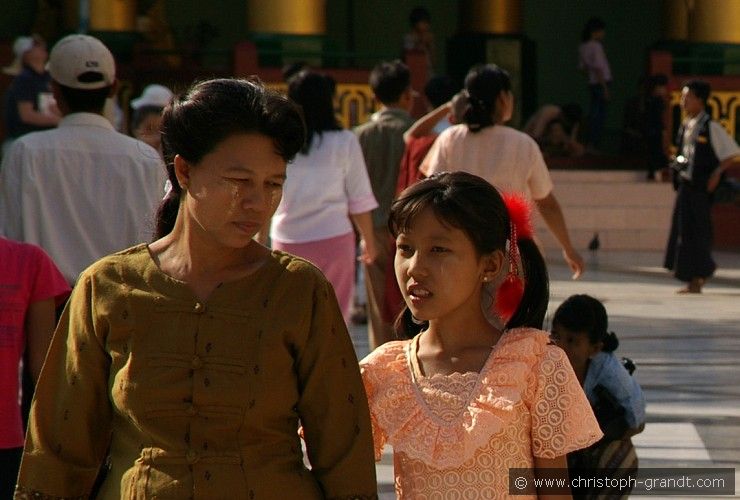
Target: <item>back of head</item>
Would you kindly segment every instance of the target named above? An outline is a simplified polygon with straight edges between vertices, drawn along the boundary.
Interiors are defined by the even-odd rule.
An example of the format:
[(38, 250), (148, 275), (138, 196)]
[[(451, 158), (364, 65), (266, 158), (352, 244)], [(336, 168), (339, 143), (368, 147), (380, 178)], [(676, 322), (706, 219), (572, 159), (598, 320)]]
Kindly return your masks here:
[(452, 99), (457, 90), (448, 76), (444, 75), (438, 75), (431, 78), (424, 87), (424, 93), (427, 99), (434, 108), (436, 108), (446, 103)]
[(116, 80), (116, 70), (114, 57), (107, 47), (98, 39), (88, 35), (74, 34), (63, 38), (55, 44), (49, 55), (48, 70), (52, 79), (59, 85), (64, 101), (70, 112), (101, 112), (112, 87)]
[(601, 18), (597, 17), (591, 17), (586, 23), (582, 31), (581, 37), (583, 42), (590, 40), (594, 32), (596, 32), (605, 30), (606, 26), (605, 22)]
[(425, 7), (419, 6), (415, 6), (411, 11), (409, 15), (409, 25), (413, 28), (420, 22), (431, 23), (431, 16), (429, 11)]
[(615, 334), (608, 332), (608, 319), (606, 310), (602, 302), (591, 296), (585, 294), (571, 295), (557, 308), (552, 321), (553, 325), (559, 325), (573, 332), (587, 333), (591, 344), (603, 342), (603, 350), (609, 352), (615, 351), (618, 346), (618, 341)]
[(468, 105), (467, 93), (464, 91), (460, 91), (453, 96), (451, 100), (451, 113), (453, 117), (455, 124), (462, 123), (464, 119), (464, 115), (467, 109)]
[[(444, 224), (460, 229), (467, 235), (479, 255), (483, 255), (499, 250), (505, 252), (510, 233), (510, 220), (508, 210), (498, 190), (482, 178), (462, 171), (438, 173), (411, 186), (402, 192), (393, 203), (390, 212), (388, 226), (394, 238), (403, 232), (407, 232), (417, 216), (427, 209), (431, 209), (437, 218)], [(541, 328), (547, 308), (549, 293), (548, 280), (544, 261), (534, 242), (521, 239), (517, 242), (521, 250), (526, 285), (523, 299), (514, 315), (507, 323), (507, 328), (525, 326)], [(412, 335), (424, 325), (405, 324), (401, 315), (396, 327), (403, 335)]]
[(375, 66), (371, 72), (369, 79), (369, 83), (376, 98), (384, 105), (391, 105), (397, 103), (400, 99), (404, 92), (410, 88), (410, 72), (406, 64), (399, 60), (395, 60), (390, 62), (382, 62)]
[(683, 84), (683, 88), (688, 88), (696, 97), (700, 99), (706, 104), (707, 101), (711, 93), (711, 87), (709, 83), (703, 80), (697, 79), (693, 79), (688, 81)]
[(302, 152), (307, 153), (311, 146), (314, 134), (320, 134), (324, 131), (341, 129), (334, 112), (333, 97), (334, 91), (332, 83), (325, 75), (309, 70), (303, 70), (288, 81), (288, 97), (301, 107), (306, 126), (306, 142)]
[(305, 130), (299, 108), (285, 97), (264, 87), (259, 83), (241, 79), (215, 79), (197, 83), (183, 95), (176, 96), (163, 112), (161, 129), (163, 152), (172, 188), (160, 207), (157, 218), (157, 238), (168, 234), (174, 225), (181, 191), (174, 170), (174, 156), (179, 155), (192, 164), (198, 164), (204, 156), (213, 151), (222, 141), (235, 134), (260, 134), (272, 138), (277, 153), (286, 161), (291, 161), (304, 144)]
[(466, 76), (464, 84), (468, 99), (468, 106), (463, 118), (471, 132), (477, 132), (484, 128), (495, 124), (495, 116), (497, 99), (501, 93), (511, 91), (511, 81), (508, 72), (494, 64), (487, 64), (473, 67)]

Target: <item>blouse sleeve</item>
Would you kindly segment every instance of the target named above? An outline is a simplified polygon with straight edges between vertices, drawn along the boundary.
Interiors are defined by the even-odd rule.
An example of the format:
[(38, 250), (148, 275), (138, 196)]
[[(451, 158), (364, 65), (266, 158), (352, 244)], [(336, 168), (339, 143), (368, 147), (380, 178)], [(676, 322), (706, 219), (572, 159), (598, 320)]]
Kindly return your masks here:
[(30, 302), (36, 302), (52, 298), (55, 299), (55, 304), (59, 305), (69, 294), (70, 288), (66, 280), (63, 276), (50, 257), (39, 247), (33, 246), (33, 255), (35, 266), (35, 274), (31, 291)]
[(375, 461), (380, 461), (382, 456), (383, 449), (387, 441), (387, 436), (379, 424), (374, 411), (374, 399), (376, 391), (375, 382), (375, 377), (372, 376), (373, 367), (366, 365), (363, 360), (361, 364), (361, 373), (370, 408), (370, 414), (372, 429)]
[(534, 367), (532, 378), (534, 394), (531, 404), (532, 422), (532, 444), (534, 457), (554, 458), (591, 445), (603, 437), (600, 428), (586, 397), (564, 352), (555, 346), (547, 345), (540, 361)]
[(368, 406), (359, 371), (356, 356), (333, 291), (327, 281), (321, 280), (314, 289), (312, 317), (306, 343), (297, 356), (296, 368), (298, 375), (300, 394), (298, 408), (307, 450), (313, 473), (321, 485), (326, 498), (372, 498), (377, 492)]
[(370, 211), (378, 207), (378, 204), (372, 190), (363, 154), (358, 140), (356, 136), (350, 132), (347, 132), (348, 156), (346, 159), (348, 166), (345, 176), (345, 188), (348, 200), (348, 209), (350, 214), (358, 214)]
[(74, 290), (55, 333), (35, 392), (15, 498), (88, 498), (100, 467), (105, 457), (110, 439), (112, 411), (108, 393), (108, 382), (110, 361), (101, 336), (102, 324), (96, 324), (94, 297), (90, 276), (83, 275)]

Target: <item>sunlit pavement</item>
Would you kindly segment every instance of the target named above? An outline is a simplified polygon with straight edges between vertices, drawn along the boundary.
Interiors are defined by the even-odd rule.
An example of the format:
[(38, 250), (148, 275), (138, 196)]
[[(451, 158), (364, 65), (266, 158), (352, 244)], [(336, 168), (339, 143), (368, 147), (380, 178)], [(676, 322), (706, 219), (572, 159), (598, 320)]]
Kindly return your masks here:
[[(586, 256), (589, 268), (583, 278), (574, 282), (561, 259), (548, 254), (551, 278), (551, 301), (545, 327), (549, 328), (550, 315), (563, 300), (572, 294), (587, 293), (603, 301), (608, 311), (610, 328), (621, 339), (617, 355), (630, 357), (638, 365), (635, 374), (645, 393), (647, 401), (647, 424), (644, 432), (634, 438), (641, 467), (689, 468), (694, 467), (736, 467), (736, 485), (740, 485), (740, 368), (740, 254), (714, 253), (719, 267), (716, 277), (708, 283), (701, 295), (679, 295), (674, 292), (683, 285), (660, 267), (662, 256), (655, 253), (602, 253)], [(381, 498), (393, 498), (393, 466), (389, 449), (377, 469)], [(366, 355), (368, 350), (366, 326), (352, 326), (351, 333), (359, 357)]]

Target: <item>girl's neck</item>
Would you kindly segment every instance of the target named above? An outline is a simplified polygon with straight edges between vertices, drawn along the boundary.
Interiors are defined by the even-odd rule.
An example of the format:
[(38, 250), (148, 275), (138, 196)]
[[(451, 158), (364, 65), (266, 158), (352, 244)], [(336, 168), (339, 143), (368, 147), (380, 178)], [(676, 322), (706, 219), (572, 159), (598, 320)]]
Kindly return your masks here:
[(472, 347), (494, 346), (502, 333), (490, 323), (481, 312), (470, 316), (450, 317), (430, 320), (428, 329), (424, 332), (426, 344), (442, 351), (448, 351), (452, 353)]

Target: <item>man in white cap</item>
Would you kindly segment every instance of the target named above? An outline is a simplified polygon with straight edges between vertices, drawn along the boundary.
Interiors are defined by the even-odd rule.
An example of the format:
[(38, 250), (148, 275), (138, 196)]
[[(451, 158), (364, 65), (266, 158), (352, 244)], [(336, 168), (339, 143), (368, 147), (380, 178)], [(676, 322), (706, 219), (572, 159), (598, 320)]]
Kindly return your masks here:
[(131, 117), (131, 134), (138, 139), (143, 141), (155, 148), (161, 153), (161, 141), (160, 128), (163, 108), (169, 104), (173, 97), (172, 91), (163, 85), (151, 84), (145, 87), (141, 95), (131, 101), (131, 107), (133, 111)]
[(48, 54), (45, 41), (40, 37), (36, 35), (19, 37), (14, 41), (13, 49), (15, 56), (14, 63), (2, 69), (4, 73), (15, 76), (9, 87), (5, 96), (4, 111), (4, 120), (6, 131), (6, 137), (3, 146), (3, 155), (8, 151), (13, 140), (29, 132), (44, 130), (55, 127), (61, 118), (52, 98), (49, 73), (45, 69)]
[(15, 141), (4, 162), (0, 175), (0, 234), (12, 239), (37, 244), (46, 250), (72, 285), (79, 273), (97, 259), (150, 238), (155, 210), (162, 196), (165, 173), (159, 153), (146, 144), (116, 131), (102, 113), (107, 97), (114, 95), (116, 86), (115, 62), (112, 54), (98, 39), (85, 35), (69, 35), (58, 42), (51, 51), (48, 67), (52, 80), (52, 90), (63, 117), (57, 129), (28, 134)]

